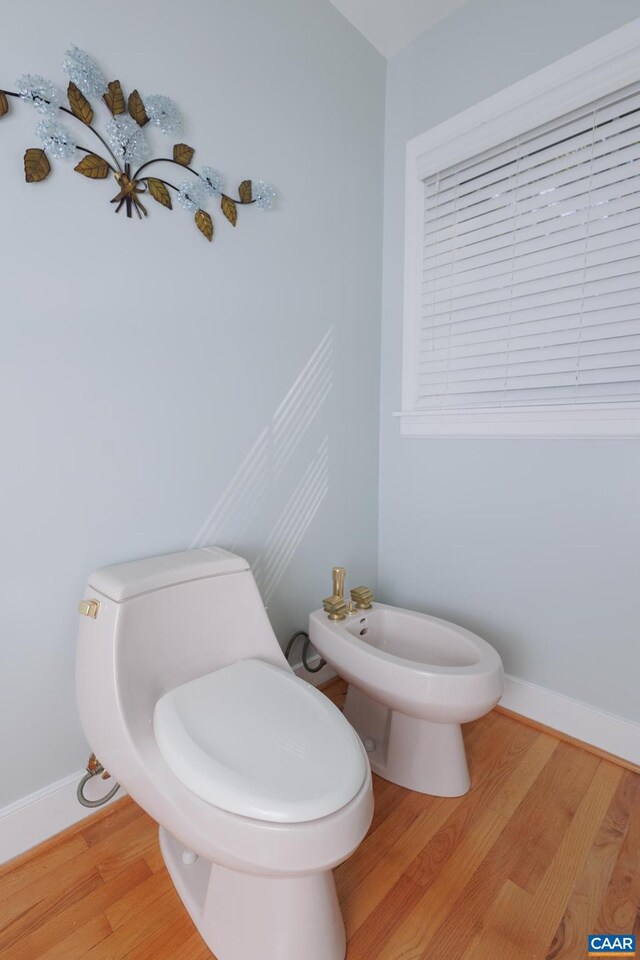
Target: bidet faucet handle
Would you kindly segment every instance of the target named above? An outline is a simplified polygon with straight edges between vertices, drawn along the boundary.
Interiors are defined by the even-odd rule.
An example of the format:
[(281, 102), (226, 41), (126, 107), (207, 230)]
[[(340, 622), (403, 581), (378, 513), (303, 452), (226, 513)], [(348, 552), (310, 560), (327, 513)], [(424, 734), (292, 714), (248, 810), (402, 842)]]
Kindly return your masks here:
[(370, 588), (362, 586), (351, 589), (351, 597), (355, 605), (356, 609), (362, 610), (371, 609), (372, 603), (374, 599), (374, 595)]
[(344, 586), (346, 574), (346, 569), (343, 567), (333, 567), (332, 572), (332, 595), (335, 597), (344, 598)]
[(334, 595), (323, 600), (323, 609), (328, 615), (329, 620), (336, 621), (345, 620), (347, 609), (347, 605), (344, 599), (340, 596)]

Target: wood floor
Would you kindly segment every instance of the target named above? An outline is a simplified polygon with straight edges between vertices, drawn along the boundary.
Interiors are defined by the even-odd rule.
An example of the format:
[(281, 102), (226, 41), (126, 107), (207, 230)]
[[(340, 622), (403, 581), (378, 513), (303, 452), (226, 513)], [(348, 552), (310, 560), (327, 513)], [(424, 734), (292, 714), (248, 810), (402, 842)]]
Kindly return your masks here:
[[(348, 937), (347, 960), (584, 960), (588, 932), (640, 932), (640, 776), (494, 711), (464, 730), (473, 786), (466, 798), (446, 799), (424, 797), (375, 778), (375, 816), (371, 831), (357, 852), (335, 871)], [(0, 869), (0, 959), (12, 960), (212, 960), (174, 891), (159, 854), (156, 824), (128, 798)], [(345, 686), (337, 680), (325, 692), (340, 704)]]

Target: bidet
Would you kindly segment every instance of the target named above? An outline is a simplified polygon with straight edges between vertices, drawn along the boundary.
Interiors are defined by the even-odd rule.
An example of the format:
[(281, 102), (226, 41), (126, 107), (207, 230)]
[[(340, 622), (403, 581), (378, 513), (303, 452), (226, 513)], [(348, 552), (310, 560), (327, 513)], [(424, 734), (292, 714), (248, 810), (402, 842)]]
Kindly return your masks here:
[(374, 773), (415, 791), (441, 796), (460, 796), (469, 790), (470, 780), (460, 725), (483, 716), (501, 699), (504, 685), (503, 665), (497, 652), (484, 640), (458, 625), (424, 614), (374, 602), (369, 608), (358, 610), (359, 616), (333, 620), (322, 609), (310, 614), (309, 633), (313, 645), (349, 684), (344, 713), (363, 741)]

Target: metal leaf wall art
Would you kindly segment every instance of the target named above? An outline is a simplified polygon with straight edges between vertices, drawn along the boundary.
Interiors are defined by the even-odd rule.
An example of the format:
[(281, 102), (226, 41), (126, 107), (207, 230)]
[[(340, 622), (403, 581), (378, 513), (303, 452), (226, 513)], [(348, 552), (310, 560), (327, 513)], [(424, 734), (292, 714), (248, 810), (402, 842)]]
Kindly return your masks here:
[[(25, 179), (29, 184), (45, 180), (51, 172), (51, 160), (78, 158), (78, 153), (82, 154), (74, 170), (89, 179), (102, 180), (113, 177), (118, 191), (111, 200), (117, 214), (123, 208), (130, 219), (134, 210), (140, 220), (149, 215), (145, 204), (147, 196), (168, 210), (173, 208), (172, 193), (183, 208), (193, 214), (197, 228), (207, 240), (212, 241), (214, 234), (213, 219), (204, 207), (213, 199), (231, 225), (236, 226), (239, 207), (253, 205), (264, 211), (272, 208), (276, 195), (274, 189), (263, 181), (243, 180), (239, 186), (237, 199), (224, 193), (222, 175), (211, 167), (203, 167), (198, 171), (192, 165), (195, 150), (184, 142), (175, 143), (169, 156), (150, 158), (150, 145), (144, 127), (157, 126), (163, 134), (177, 139), (182, 129), (182, 120), (176, 105), (166, 96), (154, 95), (143, 97), (135, 88), (127, 97), (118, 79), (108, 83), (97, 63), (86, 53), (73, 45), (66, 54), (62, 65), (69, 77), (65, 106), (55, 85), (39, 75), (24, 74), (16, 81), (17, 91), (0, 89), (0, 120), (10, 113), (10, 97), (32, 105), (43, 116), (35, 129), (42, 146), (27, 148), (24, 158)], [(190, 175), (178, 184), (152, 174), (150, 168), (156, 164), (172, 164)], [(71, 117), (76, 127), (100, 142), (95, 150), (79, 143), (72, 131), (57, 118), (60, 112)], [(95, 125), (94, 103), (106, 106), (107, 122), (102, 132)]]

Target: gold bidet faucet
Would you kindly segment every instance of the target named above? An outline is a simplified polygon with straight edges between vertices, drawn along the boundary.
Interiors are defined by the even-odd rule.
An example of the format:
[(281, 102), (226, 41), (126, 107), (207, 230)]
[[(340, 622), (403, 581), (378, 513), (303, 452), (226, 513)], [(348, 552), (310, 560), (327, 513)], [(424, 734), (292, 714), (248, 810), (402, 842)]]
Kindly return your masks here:
[(323, 600), (323, 608), (328, 615), (329, 620), (340, 621), (346, 617), (356, 615), (359, 610), (371, 608), (371, 604), (374, 598), (372, 591), (366, 587), (358, 587), (351, 590), (351, 601), (348, 605), (344, 598), (344, 588), (346, 573), (345, 567), (333, 567), (332, 572), (332, 595)]
[(347, 612), (347, 605), (344, 599), (344, 584), (347, 570), (343, 567), (334, 567), (332, 570), (332, 595), (323, 600), (323, 608), (328, 615), (328, 618), (333, 621), (339, 621), (345, 619)]

